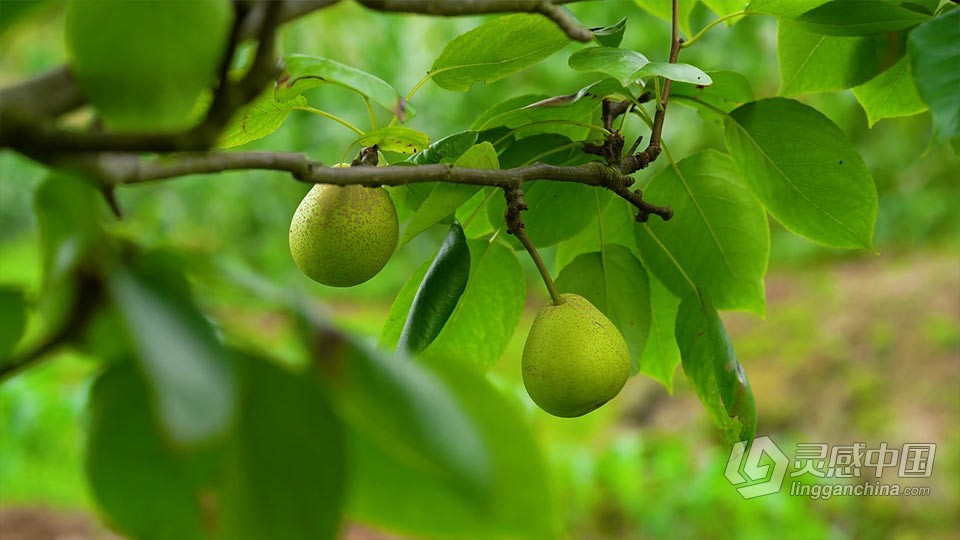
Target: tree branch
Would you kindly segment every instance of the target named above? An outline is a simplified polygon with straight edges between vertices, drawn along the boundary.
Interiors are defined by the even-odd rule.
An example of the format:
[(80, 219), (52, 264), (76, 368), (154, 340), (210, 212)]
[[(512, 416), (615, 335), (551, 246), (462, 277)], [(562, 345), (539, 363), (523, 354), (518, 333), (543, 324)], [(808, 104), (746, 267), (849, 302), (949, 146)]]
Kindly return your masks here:
[[(665, 79), (657, 109), (653, 121), (650, 138), (647, 148), (643, 152), (630, 156), (624, 160), (623, 168), (628, 174), (647, 167), (651, 162), (655, 161), (661, 152), (661, 136), (672, 83), (671, 79)], [(679, 36), (678, 11), (678, 0), (672, 0), (672, 18), (671, 45), (668, 62), (676, 64), (683, 41)]]
[(529, 209), (523, 197), (523, 192), (521, 186), (504, 188), (504, 193), (506, 200), (506, 207), (504, 215), (508, 233), (514, 235), (522, 244), (534, 262), (555, 306), (562, 303), (558, 290), (541, 256), (532, 241), (524, 230), (525, 226), (522, 217), (522, 211)]
[(86, 274), (81, 273), (76, 279), (77, 296), (74, 301), (71, 311), (61, 326), (43, 341), (31, 349), (6, 361), (0, 368), (0, 382), (7, 379), (49, 357), (49, 353), (73, 339), (86, 327), (88, 322), (99, 306), (103, 298), (103, 286), (99, 278)]
[(361, 4), (376, 11), (414, 13), (431, 15), (454, 16), (516, 12), (540, 13), (551, 20), (573, 40), (587, 42), (593, 40), (593, 33), (581, 25), (562, 8), (561, 4), (573, 3), (581, 0), (440, 0), (357, 0)]
[(631, 203), (644, 215), (654, 214), (669, 220), (673, 213), (670, 208), (653, 205), (643, 200), (641, 195), (628, 189), (635, 181), (616, 168), (597, 162), (576, 166), (558, 166), (541, 163), (516, 168), (499, 170), (466, 168), (443, 164), (405, 166), (332, 168), (311, 160), (305, 154), (295, 153), (250, 151), (244, 152), (174, 153), (150, 161), (144, 160), (133, 154), (93, 154), (72, 162), (73, 166), (111, 186), (139, 184), (194, 174), (209, 174), (235, 170), (271, 170), (289, 173), (296, 179), (304, 182), (343, 185), (392, 186), (426, 182), (441, 182), (510, 188), (520, 188), (523, 182), (531, 179), (578, 183), (609, 189)]

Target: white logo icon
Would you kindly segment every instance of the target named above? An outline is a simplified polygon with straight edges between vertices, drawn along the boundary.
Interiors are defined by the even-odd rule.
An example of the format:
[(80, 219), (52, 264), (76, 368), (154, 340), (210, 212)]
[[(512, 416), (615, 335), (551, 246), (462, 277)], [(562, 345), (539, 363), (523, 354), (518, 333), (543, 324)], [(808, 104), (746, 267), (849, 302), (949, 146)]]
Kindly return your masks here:
[[(724, 475), (735, 486), (745, 485), (736, 489), (746, 499), (767, 495), (778, 492), (781, 488), (789, 463), (789, 459), (773, 442), (768, 436), (754, 438), (744, 460), (744, 455), (747, 448), (747, 442), (743, 441), (736, 443), (733, 447)], [(773, 463), (773, 471), (769, 463), (761, 464), (764, 453)]]

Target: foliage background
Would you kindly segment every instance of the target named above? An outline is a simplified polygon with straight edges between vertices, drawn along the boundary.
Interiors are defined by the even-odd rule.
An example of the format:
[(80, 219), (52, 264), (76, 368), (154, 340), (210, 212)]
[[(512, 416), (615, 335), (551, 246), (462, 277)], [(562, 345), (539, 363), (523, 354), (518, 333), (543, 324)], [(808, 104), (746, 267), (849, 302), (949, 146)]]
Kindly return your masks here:
[[(748, 538), (947, 538), (959, 534), (960, 414), (960, 221), (956, 217), (958, 159), (947, 145), (928, 147), (929, 114), (881, 121), (872, 128), (850, 91), (801, 98), (823, 111), (846, 132), (863, 155), (877, 183), (881, 203), (875, 240), (878, 253), (832, 251), (789, 234), (773, 222), (766, 320), (747, 314), (724, 314), (740, 358), (750, 374), (760, 416), (759, 434), (768, 434), (791, 454), (795, 442), (891, 444), (931, 442), (939, 444), (930, 497), (808, 499), (776, 495), (744, 502), (722, 476), (727, 451), (685, 380), (679, 376), (673, 397), (646, 376), (632, 378), (621, 397), (597, 412), (574, 421), (548, 417), (527, 401), (519, 376), (520, 351), (534, 313), (547, 300), (531, 263), (522, 257), (529, 278), (527, 309), (512, 342), (490, 377), (523, 405), (549, 460), (552, 480), (573, 536), (604, 538), (695, 538), (729, 536)], [(433, 254), (445, 231), (439, 227), (402, 248), (379, 276), (356, 288), (341, 291), (314, 284), (299, 274), (287, 251), (287, 230), (292, 212), (308, 188), (279, 173), (242, 172), (137, 186), (117, 193), (128, 217), (115, 227), (147, 244), (174, 248), (197, 266), (251, 267), (260, 278), (313, 298), (317, 306), (355, 332), (375, 340), (393, 298), (412, 271)], [(92, 358), (69, 353), (0, 387), (0, 513), (39, 505), (65, 512), (91, 510), (80, 457), (88, 383), (97, 367)], [(326, 56), (377, 75), (400, 89), (409, 89), (421, 78), (446, 42), (485, 19), (379, 15), (346, 2), (292, 23), (283, 30), (281, 51)], [(565, 94), (591, 81), (566, 66), (572, 47), (513, 77), (457, 95), (428, 84), (415, 98), (418, 115), (409, 125), (436, 137), (466, 129), (478, 113), (506, 98), (527, 93)], [(0, 284), (17, 283), (38, 294), (40, 259), (31, 198), (45, 171), (24, 159), (0, 152)], [(775, 96), (779, 85), (774, 19), (750, 16), (731, 28), (720, 26), (683, 54), (683, 60), (708, 70), (731, 69), (747, 74), (757, 96)], [(33, 8), (14, 24), (0, 26), (0, 86), (63, 63), (62, 4), (52, 1)], [(198, 289), (205, 307), (231, 328), (244, 330), (253, 344), (293, 358), (299, 353), (279, 314), (262, 309), (233, 287), (206, 279)], [(281, 130), (248, 148), (300, 151), (326, 163), (340, 162), (354, 135), (340, 126), (305, 112), (296, 112)], [(589, 27), (610, 24), (625, 14), (629, 19), (623, 46), (645, 52), (651, 60), (666, 60), (669, 26), (624, 0), (574, 5), (573, 10)], [(677, 160), (703, 147), (723, 148), (721, 127), (702, 122), (693, 111), (674, 104), (668, 114), (664, 136)], [(347, 90), (326, 86), (312, 91), (310, 100), (360, 126), (368, 121), (362, 102)], [(701, 4), (692, 14), (693, 28), (701, 27), (713, 17)], [(661, 160), (652, 171), (640, 172), (641, 184), (665, 165)]]

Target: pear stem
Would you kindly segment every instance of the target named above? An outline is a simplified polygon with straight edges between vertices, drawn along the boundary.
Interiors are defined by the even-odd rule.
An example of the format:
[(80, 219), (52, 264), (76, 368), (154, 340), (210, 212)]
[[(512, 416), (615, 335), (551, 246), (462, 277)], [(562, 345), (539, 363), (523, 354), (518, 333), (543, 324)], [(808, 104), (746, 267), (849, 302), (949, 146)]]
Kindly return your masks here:
[(525, 231), (522, 228), (518, 231), (512, 232), (520, 241), (532, 258), (543, 280), (550, 295), (554, 305), (559, 305), (563, 303), (555, 284), (542, 258)]

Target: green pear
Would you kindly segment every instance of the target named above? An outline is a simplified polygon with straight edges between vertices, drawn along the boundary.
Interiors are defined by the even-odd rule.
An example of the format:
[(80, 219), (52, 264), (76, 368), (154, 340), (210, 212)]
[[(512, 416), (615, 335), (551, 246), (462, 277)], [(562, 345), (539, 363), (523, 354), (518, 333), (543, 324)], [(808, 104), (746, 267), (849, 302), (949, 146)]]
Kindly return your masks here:
[(617, 395), (625, 384), (630, 372), (630, 358), (628, 348), (622, 335), (612, 322), (586, 299), (576, 294), (561, 294), (561, 303), (547, 305), (538, 312), (526, 341), (522, 358), (522, 376), (527, 392), (536, 404), (545, 411), (558, 417), (577, 417), (593, 411)]
[(199, 102), (214, 84), (225, 53), (234, 16), (233, 3), (229, 0), (71, 0), (66, 11), (65, 42), (71, 70), (109, 129), (120, 131), (173, 131), (188, 128), (198, 117)]
[(339, 287), (354, 286), (369, 280), (383, 268), (392, 255), (397, 245), (399, 224), (396, 210), (388, 193), (382, 187), (348, 186), (316, 184), (301, 201), (292, 219), (289, 235), (289, 245), (294, 261), (304, 274), (322, 284)]

